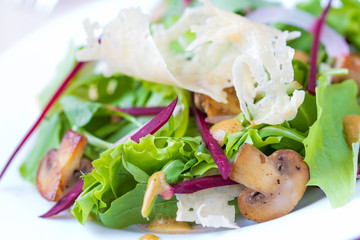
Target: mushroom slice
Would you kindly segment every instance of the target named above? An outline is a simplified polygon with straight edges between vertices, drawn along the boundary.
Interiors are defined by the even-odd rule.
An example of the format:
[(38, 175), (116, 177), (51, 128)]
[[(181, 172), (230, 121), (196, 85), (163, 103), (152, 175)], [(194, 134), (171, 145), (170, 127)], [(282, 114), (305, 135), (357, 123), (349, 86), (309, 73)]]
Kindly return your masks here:
[(82, 156), (87, 143), (86, 137), (80, 134), (70, 130), (68, 130), (65, 134), (57, 150), (53, 149), (48, 152), (41, 161), (36, 176), (36, 185), (41, 195), (46, 199), (52, 201), (59, 201), (80, 179), (80, 172), (87, 172), (91, 171), (90, 162)]
[(251, 144), (244, 143), (237, 154), (232, 164), (232, 169), (229, 178), (250, 188), (260, 192), (266, 193), (270, 193), (275, 191), (278, 187), (278, 180), (281, 181), (283, 177), (281, 175), (278, 170), (277, 166), (275, 166), (272, 160)]
[(209, 96), (198, 93), (194, 93), (194, 101), (197, 108), (203, 112), (207, 114), (208, 118), (211, 123), (216, 123), (223, 120), (231, 118), (241, 113), (239, 100), (238, 99), (234, 87), (224, 89), (227, 95), (227, 99), (228, 103), (221, 103), (216, 101)]
[(332, 82), (336, 83), (341, 82), (348, 79), (354, 79), (357, 84), (359, 91), (360, 89), (360, 53), (353, 53), (345, 57), (339, 58), (336, 59), (334, 66), (336, 68), (344, 68), (348, 69), (348, 74), (344, 75), (339, 75), (333, 76), (332, 81)]
[[(265, 222), (285, 215), (292, 211), (302, 197), (306, 189), (306, 185), (309, 179), (309, 170), (307, 165), (298, 153), (292, 150), (278, 150), (268, 157), (261, 155), (262, 153), (250, 144), (246, 144), (239, 153), (235, 162), (234, 169), (230, 177), (233, 181), (235, 173), (248, 175), (236, 178), (235, 182), (240, 179), (239, 183), (243, 184), (247, 187), (241, 193), (238, 199), (239, 210), (244, 216), (250, 220), (258, 222)], [(249, 179), (255, 179), (254, 183), (249, 184)]]
[(347, 115), (343, 117), (344, 133), (346, 141), (350, 149), (352, 149), (352, 143), (359, 141), (360, 133), (360, 115)]
[(240, 131), (244, 128), (239, 121), (235, 118), (229, 118), (231, 119), (224, 120), (219, 122), (215, 124), (210, 128), (210, 132), (213, 138), (221, 145), (225, 144), (224, 143), (224, 139), (226, 134), (232, 134)]

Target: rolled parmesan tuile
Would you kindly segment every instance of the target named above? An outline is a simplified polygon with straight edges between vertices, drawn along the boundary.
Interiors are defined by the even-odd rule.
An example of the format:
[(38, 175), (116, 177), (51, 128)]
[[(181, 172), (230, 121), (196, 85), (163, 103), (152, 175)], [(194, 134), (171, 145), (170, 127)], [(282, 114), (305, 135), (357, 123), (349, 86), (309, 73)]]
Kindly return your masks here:
[[(284, 32), (268, 26), (254, 22), (237, 14), (219, 9), (212, 5), (209, 0), (202, 0), (202, 6), (187, 9), (177, 22), (167, 29), (161, 25), (152, 25), (150, 34), (150, 23), (146, 16), (138, 9), (126, 9), (114, 20), (104, 27), (101, 41), (97, 40), (93, 33), (97, 25), (86, 21), (86, 28), (89, 36), (87, 46), (77, 53), (77, 58), (84, 61), (99, 60), (104, 62), (106, 67), (104, 73), (109, 76), (116, 73), (120, 73), (153, 82), (177, 86), (197, 93), (204, 94), (218, 102), (227, 103), (227, 95), (224, 89), (234, 87), (239, 101), (241, 110), (248, 120), (256, 123), (279, 124), (295, 117), (298, 108), (304, 100), (304, 91), (295, 90), (290, 97), (286, 91), (286, 85), (294, 81), (294, 74), (292, 66), (292, 59), (294, 55), (294, 50), (286, 45), (286, 41), (300, 35), (298, 32)], [(185, 51), (181, 54), (172, 52), (170, 46), (173, 41), (178, 42)], [(195, 39), (188, 39), (183, 35), (189, 32), (195, 33)], [(264, 95), (263, 99), (254, 103), (255, 98), (260, 92)]]

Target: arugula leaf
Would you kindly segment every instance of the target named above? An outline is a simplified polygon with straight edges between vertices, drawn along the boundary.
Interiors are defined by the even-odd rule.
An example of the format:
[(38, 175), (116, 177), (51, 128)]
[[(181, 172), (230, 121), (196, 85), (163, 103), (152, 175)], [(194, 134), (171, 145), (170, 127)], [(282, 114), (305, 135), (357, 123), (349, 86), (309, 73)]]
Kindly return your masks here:
[(354, 191), (356, 176), (356, 172), (354, 172), (354, 154), (349, 148), (343, 135), (343, 116), (350, 114), (358, 114), (357, 93), (357, 87), (355, 82), (351, 80), (347, 80), (342, 83), (331, 85), (323, 84), (316, 89), (317, 119), (315, 123), (311, 126), (308, 136), (304, 141), (306, 154), (305, 158), (310, 170), (310, 180), (308, 185), (319, 186), (325, 193), (333, 207), (339, 207), (345, 204)]

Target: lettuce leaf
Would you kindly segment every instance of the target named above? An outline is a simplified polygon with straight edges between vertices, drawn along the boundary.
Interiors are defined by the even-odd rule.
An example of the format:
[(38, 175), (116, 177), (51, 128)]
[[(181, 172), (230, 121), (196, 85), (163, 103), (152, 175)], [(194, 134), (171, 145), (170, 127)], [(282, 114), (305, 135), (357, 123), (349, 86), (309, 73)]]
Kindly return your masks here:
[(253, 145), (265, 153), (269, 155), (274, 151), (280, 149), (292, 149), (299, 152), (304, 148), (302, 142), (304, 138), (304, 134), (300, 132), (295, 129), (290, 128), (289, 124), (285, 123), (281, 125), (257, 125), (253, 127), (249, 126), (245, 128), (241, 131), (237, 133), (231, 134), (226, 135), (224, 141), (226, 146), (225, 148), (225, 152), (227, 156), (231, 161), (235, 156), (239, 150), (243, 143), (248, 143)]
[[(93, 161), (94, 170), (91, 173), (84, 176), (84, 191), (76, 201), (72, 211), (74, 215), (80, 223), (84, 224), (89, 214), (92, 214), (106, 225), (110, 227), (122, 228), (130, 222), (115, 223), (107, 219), (117, 218), (116, 216), (121, 215), (124, 208), (133, 210), (139, 212), (133, 215), (134, 219), (131, 224), (147, 222), (147, 219), (139, 218), (142, 199), (144, 189), (140, 195), (139, 189), (141, 185), (146, 185), (148, 177), (161, 169), (168, 173), (167, 180), (170, 182), (176, 182), (202, 175), (208, 171), (217, 168), (208, 151), (202, 143), (200, 137), (184, 137), (180, 138), (149, 135), (140, 139), (139, 144), (129, 140), (102, 153), (98, 160)], [(161, 203), (158, 208), (163, 210), (155, 211), (154, 213), (160, 213), (172, 216), (174, 209), (174, 202), (165, 203)], [(135, 195), (140, 198), (136, 201), (125, 202), (124, 198), (136, 198)]]
[(309, 167), (311, 176), (308, 185), (314, 186), (318, 186), (324, 191), (332, 206), (337, 207), (344, 205), (355, 190), (356, 172), (355, 170), (357, 165), (353, 166), (357, 160), (357, 154), (355, 157), (352, 150), (349, 148), (343, 135), (343, 124), (342, 119), (345, 115), (352, 114), (358, 114), (357, 93), (357, 87), (355, 82), (350, 79), (342, 83), (331, 85), (324, 83), (316, 89), (317, 117), (316, 121), (311, 127), (308, 135), (304, 142), (306, 154), (305, 160)]

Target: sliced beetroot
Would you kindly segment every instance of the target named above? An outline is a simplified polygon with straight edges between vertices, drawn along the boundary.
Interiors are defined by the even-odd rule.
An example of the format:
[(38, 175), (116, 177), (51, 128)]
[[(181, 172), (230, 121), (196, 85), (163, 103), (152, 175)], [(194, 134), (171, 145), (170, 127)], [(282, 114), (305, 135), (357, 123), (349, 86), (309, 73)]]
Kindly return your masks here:
[(240, 184), (230, 179), (225, 179), (220, 175), (212, 175), (214, 176), (209, 176), (192, 179), (177, 183), (171, 185), (174, 189), (174, 193), (179, 194), (187, 194), (210, 188), (218, 187), (223, 186), (238, 184)]
[(75, 201), (80, 194), (81, 194), (83, 190), (82, 189), (84, 182), (82, 178), (69, 192), (52, 207), (49, 211), (39, 217), (46, 218), (51, 217), (55, 215), (72, 206)]
[(317, 74), (317, 61), (318, 51), (320, 39), (322, 33), (322, 29), (323, 29), (326, 16), (330, 8), (331, 4), (332, 1), (330, 0), (327, 6), (322, 13), (319, 19), (315, 22), (313, 30), (314, 35), (312, 43), (310, 61), (310, 66), (309, 75), (308, 86), (307, 90), (310, 94), (315, 95), (316, 82)]
[(115, 111), (123, 112), (133, 116), (147, 116), (156, 115), (158, 114), (166, 108), (167, 107), (138, 107), (122, 108), (114, 107), (110, 106), (109, 109)]
[(166, 123), (167, 123), (173, 112), (177, 103), (178, 99), (177, 97), (173, 102), (172, 102), (166, 107), (143, 127), (137, 132), (133, 135), (131, 136), (131, 140), (139, 144), (140, 138), (147, 136), (149, 134), (153, 134), (159, 129)]
[(197, 127), (201, 134), (203, 142), (204, 142), (218, 168), (223, 179), (227, 179), (231, 171), (231, 165), (229, 161), (224, 152), (219, 144), (212, 136), (209, 130), (209, 124), (207, 123), (205, 119), (206, 117), (204, 113), (203, 113), (195, 107), (194, 100), (192, 106), (192, 107), (194, 118), (195, 118)]
[(8, 160), (0, 175), (0, 180), (14, 158), (18, 152), (22, 147), (44, 118), (49, 110), (66, 88), (68, 84), (79, 70), (82, 68), (85, 63), (86, 62), (79, 62), (73, 69), (54, 94), (50, 100), (45, 107), (41, 114), (33, 125), (24, 137), (11, 156)]

